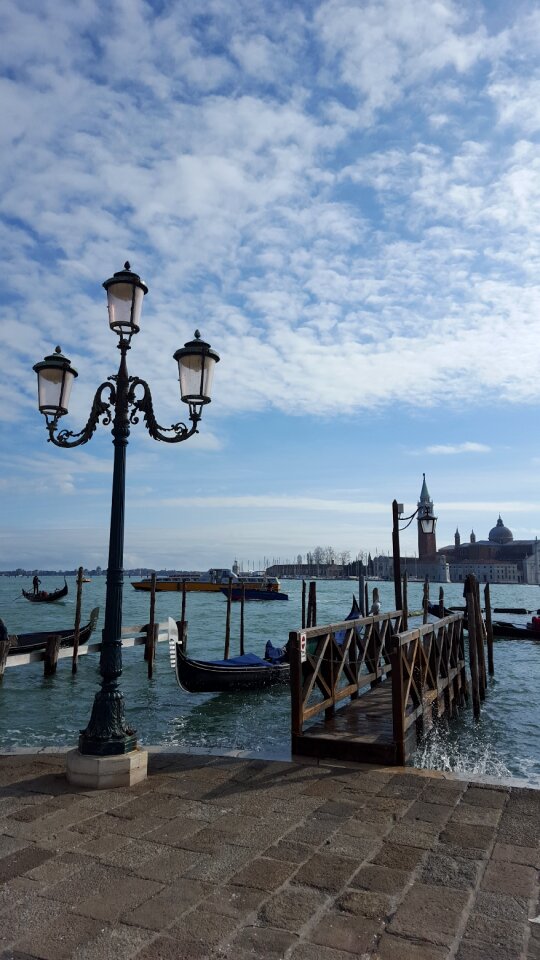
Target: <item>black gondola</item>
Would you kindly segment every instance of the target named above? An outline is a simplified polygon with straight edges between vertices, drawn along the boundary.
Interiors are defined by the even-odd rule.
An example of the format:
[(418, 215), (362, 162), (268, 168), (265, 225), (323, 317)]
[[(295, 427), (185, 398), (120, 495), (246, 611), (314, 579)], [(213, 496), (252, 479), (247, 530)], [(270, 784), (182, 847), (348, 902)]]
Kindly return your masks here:
[[(175, 668), (178, 684), (186, 691), (192, 693), (227, 692), (259, 690), (278, 684), (287, 684), (290, 676), (290, 668), (287, 659), (286, 647), (281, 649), (273, 648), (270, 642), (266, 644), (265, 659), (251, 653), (224, 660), (205, 661), (189, 658), (182, 649), (181, 643), (177, 640)], [(361, 615), (355, 598), (353, 596), (353, 605), (346, 620), (356, 619)], [(335, 638), (338, 643), (343, 641), (345, 630)]]
[[(74, 641), (74, 627), (59, 630), (54, 628), (43, 631), (19, 634), (10, 637), (12, 644), (7, 655), (16, 655), (45, 649), (48, 638), (52, 635), (59, 636), (61, 647), (72, 646)], [(99, 606), (91, 611), (89, 622), (80, 628), (79, 637), (79, 645), (85, 644), (89, 639), (95, 628), (99, 614)]]
[(54, 591), (49, 592), (45, 591), (39, 591), (36, 593), (29, 591), (22, 590), (22, 595), (29, 601), (34, 603), (53, 602), (67, 596), (68, 592), (68, 586), (66, 580), (64, 580), (64, 586)]
[(189, 693), (216, 692), (228, 692), (258, 690), (280, 683), (288, 683), (290, 672), (289, 663), (274, 664), (254, 654), (248, 654), (222, 661), (202, 661), (188, 658), (177, 642), (176, 647), (176, 673), (178, 684)]

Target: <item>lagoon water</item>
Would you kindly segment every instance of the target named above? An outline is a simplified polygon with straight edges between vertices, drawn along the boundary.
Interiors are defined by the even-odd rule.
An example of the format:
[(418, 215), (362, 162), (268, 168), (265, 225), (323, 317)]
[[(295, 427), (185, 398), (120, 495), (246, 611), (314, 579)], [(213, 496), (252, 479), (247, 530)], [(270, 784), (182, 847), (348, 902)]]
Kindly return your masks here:
[[(289, 751), (290, 706), (288, 688), (248, 694), (188, 694), (179, 687), (169, 663), (168, 644), (159, 643), (154, 678), (148, 682), (142, 647), (124, 650), (121, 685), (125, 698), (127, 716), (142, 744), (247, 751), (267, 757), (282, 756)], [(495, 678), (490, 682), (480, 721), (473, 721), (471, 708), (463, 709), (460, 719), (437, 729), (418, 749), (413, 763), (418, 766), (492, 776), (523, 778), (540, 787), (540, 642), (495, 639)], [(70, 659), (60, 660), (56, 677), (44, 679), (42, 663), (7, 669), (0, 690), (0, 749), (19, 747), (55, 747), (76, 745), (79, 730), (86, 726), (99, 681), (98, 654), (81, 656), (77, 676), (72, 676)], [(74, 622), (76, 587), (74, 578), (68, 578), (69, 594), (65, 601), (52, 604), (31, 604), (20, 596), (22, 587), (30, 589), (30, 579), (0, 577), (0, 615), (11, 633), (70, 627)], [(280, 647), (287, 641), (289, 630), (298, 629), (301, 621), (301, 581), (282, 581), (282, 590), (289, 594), (289, 602), (246, 603), (246, 649), (262, 655), (267, 638)], [(194, 656), (206, 659), (222, 656), (225, 631), (226, 601), (222, 594), (187, 594), (188, 650)], [(348, 613), (357, 584), (351, 581), (317, 581), (318, 623), (341, 621)], [(521, 607), (536, 611), (540, 606), (540, 588), (532, 586), (491, 585), (492, 606)], [(123, 622), (129, 625), (148, 621), (149, 594), (133, 590), (127, 577), (124, 588)], [(97, 577), (83, 587), (83, 624), (95, 604), (101, 606), (98, 630), (93, 639), (99, 639), (104, 610), (105, 577)], [(181, 593), (157, 593), (155, 619), (180, 618)], [(378, 586), (383, 610), (393, 609), (393, 583), (370, 583), (368, 587)], [(238, 653), (239, 605), (232, 605), (231, 655)], [(446, 584), (445, 605), (463, 604), (461, 584)], [(409, 609), (421, 608), (422, 583), (409, 583)], [(63, 584), (63, 576), (42, 577), (42, 589), (50, 590)], [(438, 599), (438, 585), (432, 585), (432, 599)]]

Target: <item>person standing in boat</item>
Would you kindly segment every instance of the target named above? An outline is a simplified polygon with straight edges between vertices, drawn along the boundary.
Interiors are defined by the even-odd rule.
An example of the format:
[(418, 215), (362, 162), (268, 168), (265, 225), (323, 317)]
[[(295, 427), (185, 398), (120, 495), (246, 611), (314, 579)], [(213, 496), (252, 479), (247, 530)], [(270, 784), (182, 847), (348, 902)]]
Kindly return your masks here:
[(37, 575), (36, 574), (33, 578), (33, 592), (36, 597), (39, 593), (39, 587), (41, 582)]

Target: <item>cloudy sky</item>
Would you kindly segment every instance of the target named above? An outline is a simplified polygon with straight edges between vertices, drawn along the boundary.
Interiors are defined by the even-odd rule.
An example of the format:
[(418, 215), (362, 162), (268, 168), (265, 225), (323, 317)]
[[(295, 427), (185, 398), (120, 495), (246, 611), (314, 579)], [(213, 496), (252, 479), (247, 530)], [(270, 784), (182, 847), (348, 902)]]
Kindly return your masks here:
[[(128, 453), (125, 566), (195, 567), (296, 557), (320, 544), (357, 553), (391, 550), (391, 501), (395, 497), (413, 511), (425, 472), (438, 517), (438, 546), (453, 541), (454, 530), (484, 538), (500, 513), (517, 538), (540, 534), (539, 438), (540, 348), (540, 150), (540, 10), (534, 2), (430, 0), (325, 0), (318, 2), (231, 0), (3, 0), (0, 10), (1, 189), (2, 305), (0, 569), (106, 564), (112, 459), (110, 428), (100, 427), (88, 445), (67, 452), (49, 445), (36, 402), (35, 363), (59, 344), (78, 370), (67, 426), (78, 431), (86, 420), (96, 388), (119, 364), (101, 283), (128, 260), (149, 285), (141, 328), (129, 356), (129, 372), (150, 381), (157, 418), (165, 427), (183, 417), (173, 354), (198, 328), (220, 355), (213, 402), (205, 411), (199, 436), (175, 447), (154, 442), (139, 423), (132, 431)], [(415, 550), (414, 526), (403, 537), (403, 550)]]

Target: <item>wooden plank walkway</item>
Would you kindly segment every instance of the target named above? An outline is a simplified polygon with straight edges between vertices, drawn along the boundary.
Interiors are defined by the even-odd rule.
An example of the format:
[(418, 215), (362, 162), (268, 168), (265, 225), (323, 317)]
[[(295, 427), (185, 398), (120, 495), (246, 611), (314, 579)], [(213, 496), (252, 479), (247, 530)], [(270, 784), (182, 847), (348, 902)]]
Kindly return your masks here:
[[(392, 709), (392, 683), (388, 680), (377, 685), (349, 703), (346, 708), (337, 710), (332, 718), (315, 722), (304, 730), (301, 735), (293, 736), (292, 749), (293, 754), (308, 756), (327, 757), (357, 762), (374, 762), (394, 765), (398, 763), (397, 747), (394, 739)], [(411, 734), (407, 755), (414, 746), (414, 738)]]
[(461, 614), (454, 614), (403, 632), (401, 610), (386, 614), (292, 632), (290, 636), (291, 664), (291, 745), (293, 755), (395, 765), (406, 763), (417, 744), (417, 736), (431, 727), (435, 718), (444, 715), (452, 717), (467, 697), (463, 639), (463, 620)]

